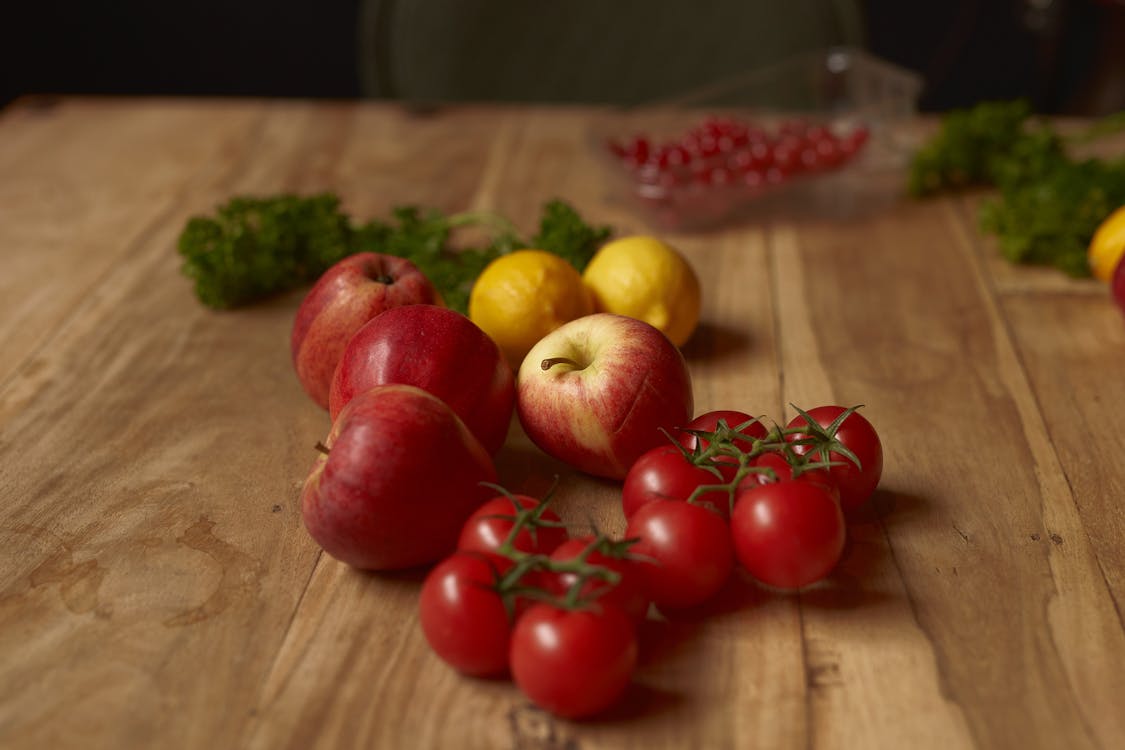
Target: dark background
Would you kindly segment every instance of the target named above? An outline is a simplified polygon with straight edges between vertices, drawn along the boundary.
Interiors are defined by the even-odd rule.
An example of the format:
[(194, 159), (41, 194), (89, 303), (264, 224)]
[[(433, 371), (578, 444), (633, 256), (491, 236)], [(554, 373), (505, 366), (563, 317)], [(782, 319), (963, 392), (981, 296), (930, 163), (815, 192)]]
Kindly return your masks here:
[[(349, 98), (361, 96), (357, 49), (359, 0), (325, 0), (315, 3), (257, 0), (198, 0), (180, 4), (138, 0), (35, 2), (23, 1), (0, 10), (0, 107), (26, 94), (166, 94)], [(864, 0), (869, 51), (923, 74), (926, 85), (919, 105), (925, 111), (940, 111), (986, 99), (1027, 97), (1040, 113), (1101, 114), (1125, 108), (1125, 0), (950, 0), (943, 2)]]

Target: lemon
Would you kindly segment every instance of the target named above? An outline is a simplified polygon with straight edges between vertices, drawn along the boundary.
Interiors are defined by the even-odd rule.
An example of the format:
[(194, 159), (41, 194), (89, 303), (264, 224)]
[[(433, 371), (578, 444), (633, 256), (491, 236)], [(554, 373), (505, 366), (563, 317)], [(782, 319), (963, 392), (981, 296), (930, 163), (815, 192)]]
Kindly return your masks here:
[(582, 278), (592, 291), (599, 311), (615, 313), (643, 320), (660, 330), (677, 346), (682, 346), (688, 340), (698, 324), (701, 305), (700, 283), (694, 269), (679, 251), (656, 237), (637, 235), (625, 237), (609, 242), (598, 251), (587, 266)]
[(1092, 237), (1088, 250), (1088, 260), (1094, 276), (1104, 281), (1110, 280), (1117, 265), (1125, 253), (1125, 206), (1121, 206), (1109, 215), (1099, 226)]
[(565, 323), (594, 312), (593, 298), (576, 269), (560, 256), (538, 249), (522, 249), (499, 257), (486, 266), (474, 284), (470, 294), (468, 317), (496, 342), (513, 368), (517, 369), (527, 352), (542, 338)]

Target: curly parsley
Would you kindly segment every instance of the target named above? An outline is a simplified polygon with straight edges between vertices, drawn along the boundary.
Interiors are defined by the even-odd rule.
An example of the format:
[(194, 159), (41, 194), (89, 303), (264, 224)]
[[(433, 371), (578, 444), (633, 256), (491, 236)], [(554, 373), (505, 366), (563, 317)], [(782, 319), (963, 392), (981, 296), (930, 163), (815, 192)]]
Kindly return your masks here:
[(1051, 265), (1073, 276), (1088, 276), (1087, 247), (1100, 222), (1117, 207), (1125, 204), (1125, 157), (1106, 160), (1072, 158), (1067, 147), (1120, 130), (1125, 124), (1125, 112), (1103, 119), (1081, 134), (1062, 137), (1048, 122), (1034, 117), (1026, 101), (984, 102), (970, 109), (954, 111), (944, 117), (940, 132), (915, 155), (907, 182), (910, 193), (918, 197), (973, 186), (997, 187), (998, 196), (981, 204), (979, 219), (983, 230), (997, 236), (1001, 252), (1012, 262)]
[[(338, 196), (328, 193), (304, 197), (289, 194), (263, 198), (237, 197), (218, 207), (214, 216), (190, 218), (178, 241), (184, 275), (193, 280), (197, 297), (207, 306), (220, 309), (239, 307), (312, 282), (334, 263), (351, 254), (368, 251), (409, 258), (433, 281), (448, 306), (465, 313), (472, 284), (490, 260), (521, 247), (532, 247), (557, 253), (581, 271), (602, 243), (611, 235), (611, 228), (590, 226), (567, 202), (555, 200), (545, 203), (537, 234), (525, 241), (507, 218), (491, 212), (470, 212), (448, 215), (411, 206), (395, 208), (390, 217), (357, 224), (341, 210)], [(470, 225), (489, 230), (491, 240), (481, 247), (453, 247), (453, 231)]]

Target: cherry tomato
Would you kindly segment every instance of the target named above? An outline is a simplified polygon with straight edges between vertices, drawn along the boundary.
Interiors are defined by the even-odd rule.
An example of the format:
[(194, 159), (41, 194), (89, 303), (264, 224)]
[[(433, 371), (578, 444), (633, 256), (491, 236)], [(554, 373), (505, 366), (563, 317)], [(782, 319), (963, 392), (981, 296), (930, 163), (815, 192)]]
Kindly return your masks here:
[(637, 661), (637, 643), (633, 624), (623, 612), (615, 607), (595, 604), (582, 609), (567, 610), (543, 602), (532, 606), (517, 622), (511, 638), (510, 661), (513, 679), (524, 694), (539, 707), (564, 718), (577, 719), (591, 716), (608, 708), (620, 697), (630, 682)]
[(510, 617), (501, 596), (495, 588), (498, 578), (512, 565), (508, 559), (494, 555), (472, 552), (456, 552), (433, 568), (423, 583), (419, 599), (419, 617), (426, 640), (441, 659), (458, 671), (472, 676), (485, 677), (501, 676), (507, 672), (511, 629)]
[(841, 558), (845, 540), (845, 525), (840, 507), (827, 489), (813, 482), (782, 481), (745, 489), (737, 498), (731, 520), (731, 533), (737, 558), (746, 570), (758, 580), (775, 587), (793, 589), (808, 585), (825, 577)]
[[(541, 501), (524, 495), (505, 496), (501, 495), (485, 502), (468, 518), (462, 528), (457, 547), (461, 550), (476, 550), (484, 552), (495, 552), (507, 540), (515, 524), (517, 513), (539, 507)], [(551, 509), (544, 509), (538, 519), (558, 526), (539, 526), (532, 528), (526, 526), (517, 533), (512, 546), (516, 550), (528, 553), (549, 554), (569, 537), (561, 522), (560, 517)]]
[[(840, 463), (827, 470), (832, 481), (839, 491), (841, 506), (846, 513), (854, 511), (863, 505), (873, 493), (881, 478), (883, 463), (883, 453), (880, 439), (874, 428), (868, 420), (857, 412), (852, 412), (840, 426), (835, 435), (836, 439), (859, 459), (859, 466), (840, 453), (832, 451), (826, 456), (816, 456), (817, 459)], [(826, 428), (845, 411), (845, 407), (831, 405), (817, 407), (806, 412), (821, 426)], [(799, 415), (789, 422), (787, 429), (806, 427), (808, 423)], [(794, 444), (794, 451), (803, 456), (813, 449), (807, 445)], [(806, 433), (797, 433), (788, 437), (792, 442), (806, 437)]]
[[(715, 466), (718, 474), (705, 467), (695, 465), (689, 461), (675, 445), (668, 444), (651, 449), (635, 461), (624, 479), (622, 491), (622, 505), (624, 514), (627, 520), (642, 506), (656, 500), (687, 500), (700, 485), (715, 485), (729, 483), (733, 477), (737, 467), (731, 464)], [(723, 516), (729, 516), (730, 497), (728, 491), (714, 490), (701, 495), (699, 501), (707, 504)]]
[(651, 558), (640, 565), (645, 578), (647, 594), (658, 607), (681, 608), (701, 604), (721, 589), (732, 571), (734, 558), (729, 527), (722, 517), (707, 507), (677, 501), (659, 500), (642, 505), (627, 523), (626, 538), (639, 540), (631, 550), (636, 557)]
[[(617, 556), (597, 548), (589, 552), (585, 559), (588, 563), (606, 568), (617, 573), (619, 577), (617, 584), (591, 579), (586, 582), (580, 594), (584, 597), (592, 597), (597, 594), (596, 603), (616, 606), (632, 619), (637, 621), (645, 619), (650, 603), (639, 561), (632, 559), (631, 551), (624, 551)], [(561, 562), (572, 560), (578, 557), (599, 540), (590, 535), (571, 539), (559, 546), (550, 556), (552, 561)], [(549, 577), (551, 589), (561, 597), (578, 581), (578, 573), (565, 572)], [(602, 547), (615, 546), (611, 543)]]
[[(736, 440), (735, 444), (744, 451), (749, 451), (752, 447), (752, 438), (762, 439), (766, 437), (768, 430), (761, 422), (757, 421), (750, 415), (740, 411), (730, 410), (717, 410), (704, 413), (694, 418), (684, 429), (711, 432), (715, 431), (720, 420), (724, 421), (729, 428), (734, 429), (749, 422), (747, 426), (739, 431), (751, 439), (745, 440)], [(678, 437), (679, 443), (690, 451), (694, 450), (699, 437), (683, 430)], [(701, 446), (706, 449), (708, 443), (707, 439), (702, 439)]]

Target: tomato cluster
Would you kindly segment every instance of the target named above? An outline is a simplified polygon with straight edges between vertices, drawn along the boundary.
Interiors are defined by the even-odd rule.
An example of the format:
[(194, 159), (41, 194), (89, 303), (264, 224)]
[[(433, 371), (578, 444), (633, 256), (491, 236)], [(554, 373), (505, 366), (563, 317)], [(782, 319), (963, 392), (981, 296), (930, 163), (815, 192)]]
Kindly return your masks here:
[(456, 670), (475, 677), (510, 677), (531, 701), (560, 717), (580, 719), (605, 710), (621, 696), (630, 681), (639, 655), (636, 628), (653, 607), (665, 613), (699, 605), (719, 594), (738, 564), (763, 584), (782, 589), (798, 589), (824, 578), (841, 558), (845, 539), (845, 515), (863, 507), (877, 486), (882, 470), (882, 446), (873, 426), (853, 408), (826, 406), (800, 412), (786, 427), (767, 427), (761, 420), (739, 411), (714, 411), (698, 416), (667, 444), (648, 451), (635, 462), (622, 484), (622, 503), (627, 525), (623, 541), (596, 532), (572, 537), (548, 502), (500, 489), (464, 523), (456, 551), (429, 572), (420, 594), (420, 621), (425, 637), (436, 654)]
[(651, 579), (652, 598), (658, 607), (696, 606), (715, 595), (724, 585), (737, 561), (760, 582), (782, 589), (802, 588), (824, 578), (840, 560), (846, 536), (845, 516), (863, 507), (875, 490), (882, 472), (882, 445), (871, 423), (853, 408), (822, 406), (800, 413), (784, 428), (767, 428), (760, 420), (738, 411), (713, 411), (697, 417), (679, 436), (676, 444), (658, 447), (639, 457), (624, 480), (622, 504), (627, 521), (626, 537), (638, 539), (633, 552), (656, 561), (645, 569)]
[(719, 187), (743, 186), (755, 189), (782, 182), (796, 175), (835, 169), (844, 165), (858, 153), (868, 140), (869, 130), (861, 125), (844, 130), (800, 120), (785, 120), (774, 129), (768, 129), (762, 124), (725, 117), (708, 117), (676, 139), (659, 142), (646, 135), (637, 135), (625, 140), (609, 140), (609, 152), (624, 165), (641, 185), (664, 191), (690, 186)]
[(423, 584), (420, 599), (420, 621), (426, 639), (438, 656), (458, 671), (476, 677), (510, 676), (531, 701), (559, 716), (578, 719), (602, 711), (616, 701), (629, 684), (637, 659), (636, 623), (645, 618), (651, 604), (638, 561), (626, 542), (615, 541), (599, 533), (571, 537), (547, 502), (497, 489), (501, 494), (480, 507), (466, 522), (456, 551), (432, 569)]

